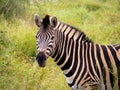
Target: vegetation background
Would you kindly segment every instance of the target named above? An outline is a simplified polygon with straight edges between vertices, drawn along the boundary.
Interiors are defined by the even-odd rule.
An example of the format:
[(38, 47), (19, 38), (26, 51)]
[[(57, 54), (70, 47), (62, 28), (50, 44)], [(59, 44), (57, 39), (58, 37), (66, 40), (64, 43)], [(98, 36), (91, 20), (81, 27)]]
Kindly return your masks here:
[(39, 14), (42, 17), (44, 17), (46, 13), (52, 16), (56, 16), (59, 20), (76, 27), (82, 30), (92, 41), (96, 43), (107, 44), (115, 44), (120, 43), (120, 0), (0, 0), (0, 90), (70, 90), (70, 89), (66, 83), (63, 73), (58, 66), (54, 63), (53, 59), (49, 58), (47, 61), (47, 66), (44, 68), (39, 68), (35, 61), (36, 51), (36, 44), (35, 37), (37, 30), (37, 28), (34, 23), (34, 19), (33, 18), (35, 13)]

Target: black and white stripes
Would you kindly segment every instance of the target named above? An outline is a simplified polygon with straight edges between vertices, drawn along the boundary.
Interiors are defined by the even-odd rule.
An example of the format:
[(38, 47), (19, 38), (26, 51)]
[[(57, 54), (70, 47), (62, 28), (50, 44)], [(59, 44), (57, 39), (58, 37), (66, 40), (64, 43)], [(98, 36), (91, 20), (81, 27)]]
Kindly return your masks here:
[[(52, 57), (56, 63), (61, 69), (64, 72), (66, 80), (69, 86), (75, 90), (77, 89), (88, 90), (92, 90), (96, 89), (103, 90), (110, 90), (114, 89), (116, 90), (120, 90), (120, 44), (114, 45), (104, 45), (96, 44), (92, 42), (87, 38), (83, 32), (71, 26), (61, 22), (57, 21), (57, 18), (55, 17), (51, 17), (48, 15), (46, 15), (44, 19), (39, 20), (38, 15), (35, 15), (35, 23), (39, 26), (38, 24), (40, 24), (39, 30), (37, 34), (37, 48), (38, 52), (37, 59), (40, 66), (45, 66), (41, 64), (50, 56), (52, 56)], [(45, 60), (43, 60), (43, 55), (45, 58)]]

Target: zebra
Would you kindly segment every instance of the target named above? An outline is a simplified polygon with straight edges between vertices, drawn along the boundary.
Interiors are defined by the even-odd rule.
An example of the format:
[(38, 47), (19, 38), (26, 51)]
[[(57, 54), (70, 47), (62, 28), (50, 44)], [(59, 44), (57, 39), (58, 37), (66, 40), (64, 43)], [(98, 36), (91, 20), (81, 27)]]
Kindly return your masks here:
[(40, 18), (39, 15), (35, 14), (34, 17), (35, 24), (36, 24), (39, 30), (38, 31), (36, 35), (36, 45), (37, 51), (36, 62), (37, 60), (39, 66), (41, 67), (45, 67), (47, 58), (51, 56), (59, 67), (60, 67), (63, 72), (67, 82), (70, 87), (74, 90), (110, 90), (114, 89), (116, 90), (120, 90), (120, 44), (112, 45), (104, 45), (96, 44), (86, 37), (86, 35), (80, 30), (72, 26), (59, 21), (58, 21), (57, 17), (53, 16), (47, 15), (43, 18)]

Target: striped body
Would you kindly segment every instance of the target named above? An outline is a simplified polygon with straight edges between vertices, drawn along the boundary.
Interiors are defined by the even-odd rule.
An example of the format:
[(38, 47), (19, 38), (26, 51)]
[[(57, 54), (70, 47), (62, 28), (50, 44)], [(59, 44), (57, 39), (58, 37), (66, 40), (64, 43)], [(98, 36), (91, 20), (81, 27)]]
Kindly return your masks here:
[[(54, 37), (54, 44), (48, 45), (49, 49), (46, 50), (47, 54), (49, 54), (45, 56), (52, 56), (57, 64), (61, 69), (64, 72), (66, 80), (68, 84), (72, 89), (77, 90), (75, 89), (84, 90), (106, 90), (110, 90), (114, 89), (116, 90), (120, 90), (120, 44), (116, 45), (104, 45), (96, 44), (87, 39), (84, 33), (73, 27), (64, 23), (57, 21), (57, 23), (56, 25), (48, 36)], [(38, 50), (40, 45), (39, 46), (38, 42), (37, 41)], [(38, 32), (37, 38), (38, 37), (40, 37)], [(51, 21), (50, 17), (49, 20)], [(40, 40), (38, 39), (37, 39), (38, 41)]]
[[(56, 28), (58, 32), (57, 39), (60, 46), (58, 46), (58, 48), (53, 56), (52, 56), (55, 60), (55, 61), (60, 67), (63, 71), (67, 80), (68, 84), (73, 88), (76, 89), (77, 87), (80, 88), (83, 86), (83, 88), (89, 88), (88, 90), (93, 86), (93, 87), (96, 86), (100, 87), (100, 85), (102, 86), (101, 89), (102, 90), (105, 88), (106, 88), (109, 90), (111, 90), (111, 88), (120, 86), (120, 78), (119, 81), (113, 79), (117, 78), (118, 79), (118, 74), (120, 77), (120, 73), (118, 73), (120, 70), (118, 67), (120, 67), (120, 54), (119, 49), (120, 51), (120, 45), (115, 46), (109, 45), (108, 46), (96, 44), (93, 43), (88, 41), (87, 40), (84, 34), (73, 27), (70, 26), (62, 23), (59, 23), (57, 27)], [(59, 43), (59, 39), (61, 40)], [(58, 37), (61, 36), (61, 38)]]

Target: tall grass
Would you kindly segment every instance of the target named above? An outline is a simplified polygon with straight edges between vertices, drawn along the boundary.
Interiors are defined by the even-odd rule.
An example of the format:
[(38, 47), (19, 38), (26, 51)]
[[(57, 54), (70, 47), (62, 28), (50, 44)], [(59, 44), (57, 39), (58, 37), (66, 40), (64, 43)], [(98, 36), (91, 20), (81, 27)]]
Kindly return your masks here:
[[(6, 19), (6, 15), (2, 14), (1, 13), (0, 20), (0, 90), (70, 90), (69, 86), (67, 84), (63, 75), (63, 73), (60, 69), (54, 62), (52, 58), (47, 59), (47, 66), (44, 68), (39, 68), (35, 61), (36, 51), (36, 45), (35, 36), (37, 31), (37, 27), (34, 24), (34, 22), (33, 17), (35, 13), (38, 13), (42, 18), (46, 14), (48, 14), (52, 16), (56, 16), (59, 20), (76, 27), (86, 33), (86, 34), (92, 41), (96, 43), (107, 44), (115, 44), (120, 43), (120, 1), (118, 0), (63, 0), (53, 0), (55, 1), (47, 0), (30, 0), (28, 6), (26, 3), (24, 8), (25, 12), (22, 14), (20, 11), (20, 16), (19, 18), (19, 13), (15, 14), (18, 9), (14, 9), (14, 16)], [(17, 7), (22, 10), (24, 9), (19, 7)]]

